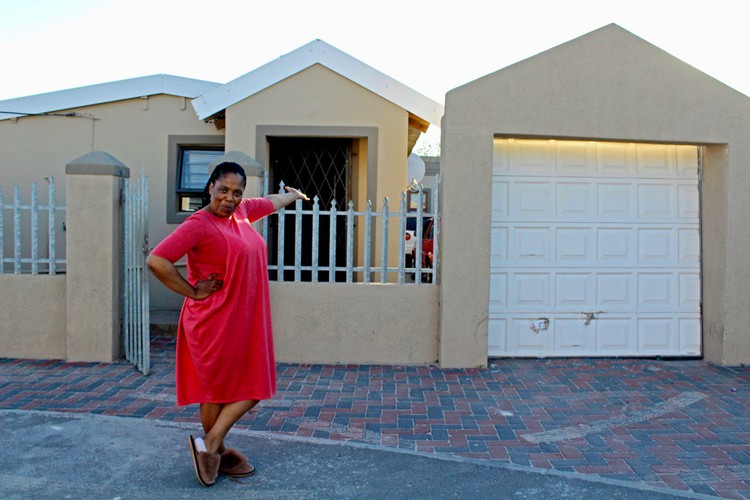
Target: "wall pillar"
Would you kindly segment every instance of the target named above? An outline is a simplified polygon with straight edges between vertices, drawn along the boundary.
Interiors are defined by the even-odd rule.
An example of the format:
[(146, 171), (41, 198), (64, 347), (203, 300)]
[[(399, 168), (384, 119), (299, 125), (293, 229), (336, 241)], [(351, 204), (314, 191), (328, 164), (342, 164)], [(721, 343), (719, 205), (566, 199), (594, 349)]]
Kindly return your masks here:
[(245, 197), (255, 198), (263, 196), (263, 179), (264, 169), (260, 163), (245, 153), (238, 151), (229, 151), (215, 160), (209, 166), (209, 173), (213, 172), (213, 170), (218, 164), (226, 162), (232, 162), (241, 166), (244, 170), (247, 177), (246, 188), (244, 193)]
[(121, 188), (122, 178), (129, 178), (129, 169), (113, 156), (101, 151), (94, 151), (72, 161), (66, 165), (67, 202), (67, 325), (67, 361), (86, 361), (111, 362), (120, 356), (120, 298), (121, 210)]

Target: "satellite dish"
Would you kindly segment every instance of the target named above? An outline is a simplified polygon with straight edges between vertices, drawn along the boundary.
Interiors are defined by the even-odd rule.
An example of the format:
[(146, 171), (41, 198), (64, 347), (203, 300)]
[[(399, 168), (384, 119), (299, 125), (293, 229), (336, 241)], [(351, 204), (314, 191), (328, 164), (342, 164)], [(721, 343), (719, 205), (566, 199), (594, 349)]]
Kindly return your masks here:
[[(425, 174), (425, 164), (422, 158), (412, 152), (408, 157), (407, 166), (406, 185), (410, 187), (418, 185), (422, 180)], [(418, 186), (417, 188), (414, 190), (418, 190)]]

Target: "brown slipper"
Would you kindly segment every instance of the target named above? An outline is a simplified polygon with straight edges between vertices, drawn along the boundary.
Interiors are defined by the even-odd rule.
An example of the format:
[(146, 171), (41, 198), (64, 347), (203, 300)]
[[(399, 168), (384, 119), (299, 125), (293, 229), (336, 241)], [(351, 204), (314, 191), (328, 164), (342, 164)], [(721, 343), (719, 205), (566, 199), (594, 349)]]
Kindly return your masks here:
[(197, 478), (202, 485), (208, 487), (215, 483), (221, 460), (221, 456), (217, 453), (204, 452), (197, 450), (192, 434), (189, 438), (189, 446)]
[(249, 476), (255, 473), (255, 467), (249, 463), (248, 458), (236, 449), (227, 448), (220, 454), (221, 458), (219, 472), (230, 477), (244, 477)]

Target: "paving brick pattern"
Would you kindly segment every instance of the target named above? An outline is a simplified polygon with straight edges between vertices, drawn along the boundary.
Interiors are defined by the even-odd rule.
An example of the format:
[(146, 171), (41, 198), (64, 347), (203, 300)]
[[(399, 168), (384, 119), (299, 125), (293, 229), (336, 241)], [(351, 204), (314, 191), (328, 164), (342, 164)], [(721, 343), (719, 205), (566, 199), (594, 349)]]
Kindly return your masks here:
[[(241, 419), (238, 428), (290, 435), (369, 444), (592, 475), (729, 498), (750, 499), (750, 368), (726, 368), (695, 360), (613, 359), (551, 359), (543, 360), (495, 360), (488, 369), (442, 369), (432, 366), (334, 365), (279, 364), (278, 395)], [(176, 407), (174, 393), (174, 337), (156, 337), (152, 343), (152, 374), (146, 378), (125, 362), (102, 364), (0, 359), (0, 408), (76, 412), (199, 423), (197, 406)]]

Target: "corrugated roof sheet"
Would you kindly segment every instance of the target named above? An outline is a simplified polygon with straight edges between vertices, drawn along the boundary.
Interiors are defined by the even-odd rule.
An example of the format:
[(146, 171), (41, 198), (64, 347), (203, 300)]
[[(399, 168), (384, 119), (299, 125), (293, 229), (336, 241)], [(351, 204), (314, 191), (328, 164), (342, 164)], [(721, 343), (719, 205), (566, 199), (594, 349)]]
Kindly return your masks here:
[(154, 75), (111, 82), (46, 93), (0, 101), (0, 120), (32, 114), (40, 114), (122, 100), (159, 94), (168, 94), (192, 99), (219, 85), (218, 83), (169, 75), (159, 74)]

